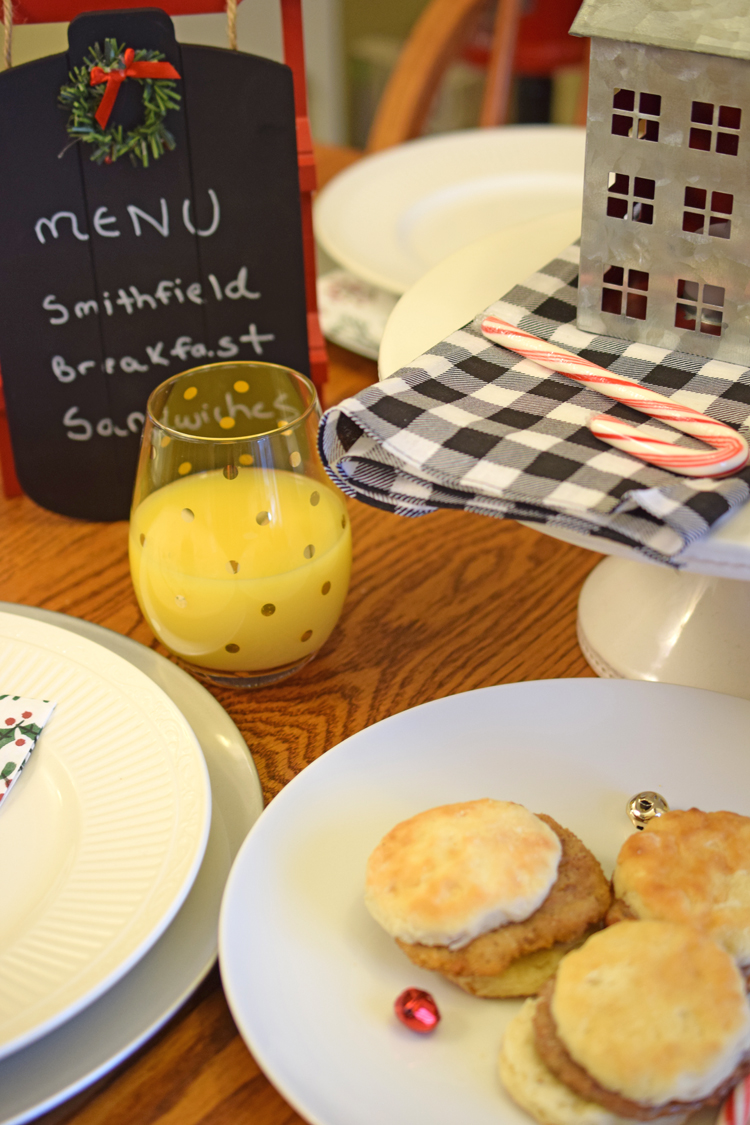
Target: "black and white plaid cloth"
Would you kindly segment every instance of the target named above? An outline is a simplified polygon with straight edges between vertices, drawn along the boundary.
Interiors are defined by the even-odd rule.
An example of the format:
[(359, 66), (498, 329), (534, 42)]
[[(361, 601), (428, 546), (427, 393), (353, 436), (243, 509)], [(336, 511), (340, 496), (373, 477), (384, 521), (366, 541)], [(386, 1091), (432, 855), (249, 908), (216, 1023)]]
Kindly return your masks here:
[(693, 446), (693, 439), (554, 372), (541, 374), (538, 366), (483, 339), (481, 318), (489, 312), (580, 355), (747, 433), (750, 414), (750, 368), (580, 331), (575, 327), (579, 249), (575, 245), (468, 324), (391, 377), (325, 412), (319, 433), (319, 449), (328, 474), (346, 494), (401, 515), (416, 516), (442, 508), (456, 508), (498, 517), (532, 521), (592, 536), (612, 540), (638, 549), (644, 556), (678, 565), (681, 550), (707, 534), (720, 518), (750, 499), (750, 466), (727, 480), (687, 479), (650, 466), (597, 440), (585, 425), (592, 413), (607, 413), (678, 445)]

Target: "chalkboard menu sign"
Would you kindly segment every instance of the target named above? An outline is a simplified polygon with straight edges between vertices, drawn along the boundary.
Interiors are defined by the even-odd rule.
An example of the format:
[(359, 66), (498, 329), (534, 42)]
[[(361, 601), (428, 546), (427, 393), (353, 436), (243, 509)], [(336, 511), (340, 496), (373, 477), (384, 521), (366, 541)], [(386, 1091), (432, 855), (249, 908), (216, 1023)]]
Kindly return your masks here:
[[(127, 519), (146, 400), (153, 387), (175, 373), (216, 359), (262, 359), (309, 372), (303, 257), (292, 76), (287, 66), (235, 51), (177, 44), (170, 18), (158, 8), (81, 14), (69, 27), (69, 51), (0, 73), (0, 360), (17, 471), (23, 490), (40, 505), (65, 515), (98, 520)], [(81, 66), (91, 46), (112, 38), (129, 48), (158, 50), (179, 74), (180, 106), (165, 117), (177, 146), (144, 168), (125, 157), (101, 166), (91, 161), (92, 146), (71, 142), (58, 96), (73, 66)], [(129, 131), (143, 119), (141, 82), (127, 80), (119, 88), (111, 120)]]

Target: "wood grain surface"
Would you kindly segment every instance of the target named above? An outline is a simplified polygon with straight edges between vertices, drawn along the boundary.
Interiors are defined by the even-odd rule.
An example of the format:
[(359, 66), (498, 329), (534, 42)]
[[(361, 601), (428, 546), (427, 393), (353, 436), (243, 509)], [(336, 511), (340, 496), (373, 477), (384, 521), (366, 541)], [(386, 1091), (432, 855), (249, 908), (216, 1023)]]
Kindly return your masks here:
[[(352, 584), (340, 623), (317, 658), (287, 682), (253, 692), (213, 691), (245, 736), (256, 762), (267, 802), (299, 771), (337, 743), (370, 724), (409, 707), (447, 695), (489, 685), (537, 679), (591, 675), (577, 644), (575, 630), (576, 603), (581, 584), (599, 557), (513, 523), (466, 513), (444, 512), (409, 520), (349, 501), (354, 547)], [(38, 1120), (46, 1125), (231, 1125), (281, 1125), (302, 1120), (267, 1081), (236, 1032), (215, 968), (198, 991), (150, 1044), (91, 1089)], [(4, 548), (0, 557), (0, 599), (72, 614), (111, 628), (161, 651), (139, 611), (128, 574), (126, 523), (89, 524), (50, 514), (23, 497), (0, 502)], [(334, 347), (327, 398), (330, 403), (376, 380), (375, 365)]]

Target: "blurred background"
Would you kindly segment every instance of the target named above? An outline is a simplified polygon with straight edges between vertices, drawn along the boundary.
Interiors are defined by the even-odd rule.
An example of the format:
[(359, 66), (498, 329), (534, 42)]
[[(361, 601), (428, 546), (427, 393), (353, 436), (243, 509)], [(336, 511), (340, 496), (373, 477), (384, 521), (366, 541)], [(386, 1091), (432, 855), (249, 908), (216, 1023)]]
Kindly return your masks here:
[[(428, 0), (303, 0), (311, 125), (316, 141), (364, 148), (377, 104), (402, 45)], [(527, 0), (524, 7), (510, 119), (518, 123), (550, 122), (564, 124), (574, 120), (581, 70), (576, 61), (579, 41), (571, 40), (567, 59), (565, 48), (553, 61), (533, 51), (541, 30), (547, 31), (551, 22), (570, 25), (577, 4), (563, 1)], [(491, 0), (460, 56), (447, 71), (425, 131), (433, 134), (476, 125), (490, 43), (494, 4)], [(238, 9), (238, 49), (282, 60), (279, 0), (243, 0)], [(67, 49), (66, 24), (16, 25), (13, 35), (14, 65)], [(227, 47), (226, 19), (224, 14), (174, 17), (178, 40)]]

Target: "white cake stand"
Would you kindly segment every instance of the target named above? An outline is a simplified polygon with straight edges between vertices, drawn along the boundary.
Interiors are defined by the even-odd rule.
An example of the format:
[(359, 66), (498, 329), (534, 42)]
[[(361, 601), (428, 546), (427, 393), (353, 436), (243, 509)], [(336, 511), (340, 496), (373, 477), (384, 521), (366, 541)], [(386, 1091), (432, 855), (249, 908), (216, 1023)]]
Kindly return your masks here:
[[(578, 613), (578, 638), (587, 661), (599, 676), (659, 681), (711, 689), (750, 699), (750, 504), (720, 523), (707, 538), (685, 551), (682, 570), (648, 562), (628, 548), (598, 539), (596, 550), (610, 556), (593, 569), (581, 591)], [(581, 216), (577, 210), (546, 217), (485, 237), (452, 255), (420, 279), (398, 302), (387, 324), (380, 351), (379, 372), (382, 380), (472, 318), (475, 314), (540, 267), (578, 236)], [(590, 538), (530, 523), (529, 527), (590, 550)]]

